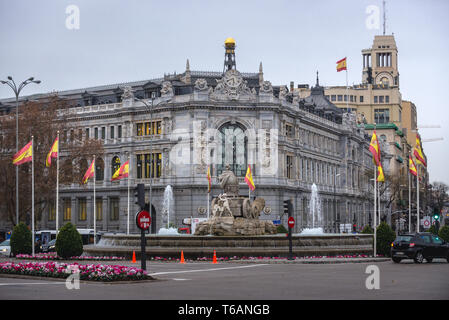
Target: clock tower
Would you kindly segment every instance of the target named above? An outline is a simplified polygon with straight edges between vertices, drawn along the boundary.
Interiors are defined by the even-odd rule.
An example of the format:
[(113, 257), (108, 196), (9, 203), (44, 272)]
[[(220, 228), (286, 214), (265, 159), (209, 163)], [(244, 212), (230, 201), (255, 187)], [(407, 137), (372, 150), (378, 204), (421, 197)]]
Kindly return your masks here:
[(230, 70), (236, 70), (235, 51), (235, 40), (230, 37), (225, 40), (224, 46), (225, 44), (225, 57), (223, 73)]

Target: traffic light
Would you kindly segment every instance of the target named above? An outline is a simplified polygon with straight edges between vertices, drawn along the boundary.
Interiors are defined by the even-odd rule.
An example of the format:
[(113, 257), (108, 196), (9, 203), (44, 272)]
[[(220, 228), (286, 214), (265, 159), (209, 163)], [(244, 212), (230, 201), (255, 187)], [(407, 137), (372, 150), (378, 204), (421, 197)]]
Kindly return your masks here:
[(356, 233), (356, 229), (357, 225), (355, 224), (353, 224), (352, 227), (352, 232), (355, 233)]
[(434, 213), (433, 218), (435, 221), (439, 221), (440, 216), (439, 213)]
[(145, 188), (144, 184), (137, 184), (137, 186), (135, 189), (135, 194), (136, 200), (135, 204), (137, 204), (139, 205), (140, 209), (144, 209), (145, 205)]
[(288, 200), (284, 200), (283, 202), (284, 214), (287, 214), (288, 217), (292, 216), (293, 212), (293, 207), (292, 202), (289, 198)]

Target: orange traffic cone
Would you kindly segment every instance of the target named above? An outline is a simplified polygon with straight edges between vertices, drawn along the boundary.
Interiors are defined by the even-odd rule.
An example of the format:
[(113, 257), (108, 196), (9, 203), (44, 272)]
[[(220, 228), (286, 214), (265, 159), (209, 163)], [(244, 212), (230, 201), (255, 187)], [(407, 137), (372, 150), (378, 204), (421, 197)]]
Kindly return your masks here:
[(181, 264), (185, 264), (184, 255), (182, 250), (181, 253), (181, 258), (180, 262)]
[(136, 263), (136, 260), (135, 251), (133, 251), (132, 262), (132, 263)]
[(213, 262), (213, 264), (217, 264), (217, 261), (216, 252), (214, 249), (213, 260), (212, 264)]

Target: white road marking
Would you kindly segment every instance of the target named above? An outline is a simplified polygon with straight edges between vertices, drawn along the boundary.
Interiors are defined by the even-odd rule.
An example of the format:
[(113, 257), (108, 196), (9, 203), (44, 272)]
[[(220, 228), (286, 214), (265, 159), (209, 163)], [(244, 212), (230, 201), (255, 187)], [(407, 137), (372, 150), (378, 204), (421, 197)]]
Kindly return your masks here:
[(23, 282), (25, 283), (0, 283), (0, 286), (12, 286), (29, 285), (37, 285), (54, 284), (65, 284), (65, 282), (37, 282), (29, 283)]
[(233, 267), (216, 268), (206, 269), (187, 270), (173, 271), (163, 272), (159, 272), (148, 274), (152, 276), (157, 275), (171, 274), (184, 273), (202, 272), (207, 271), (212, 271), (229, 270), (247, 268), (251, 268), (261, 266), (265, 266), (269, 264), (258, 264), (256, 265), (241, 266)]
[(188, 281), (192, 279), (190, 279), (178, 278), (174, 278), (171, 280), (180, 281)]

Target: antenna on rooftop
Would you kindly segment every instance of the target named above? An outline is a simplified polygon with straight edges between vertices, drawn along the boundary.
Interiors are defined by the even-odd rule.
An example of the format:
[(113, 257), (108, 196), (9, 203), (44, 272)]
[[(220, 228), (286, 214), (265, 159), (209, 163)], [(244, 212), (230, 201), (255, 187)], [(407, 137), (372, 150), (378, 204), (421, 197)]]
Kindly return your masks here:
[(386, 31), (386, 2), (387, 1), (383, 0), (383, 35), (385, 35)]

